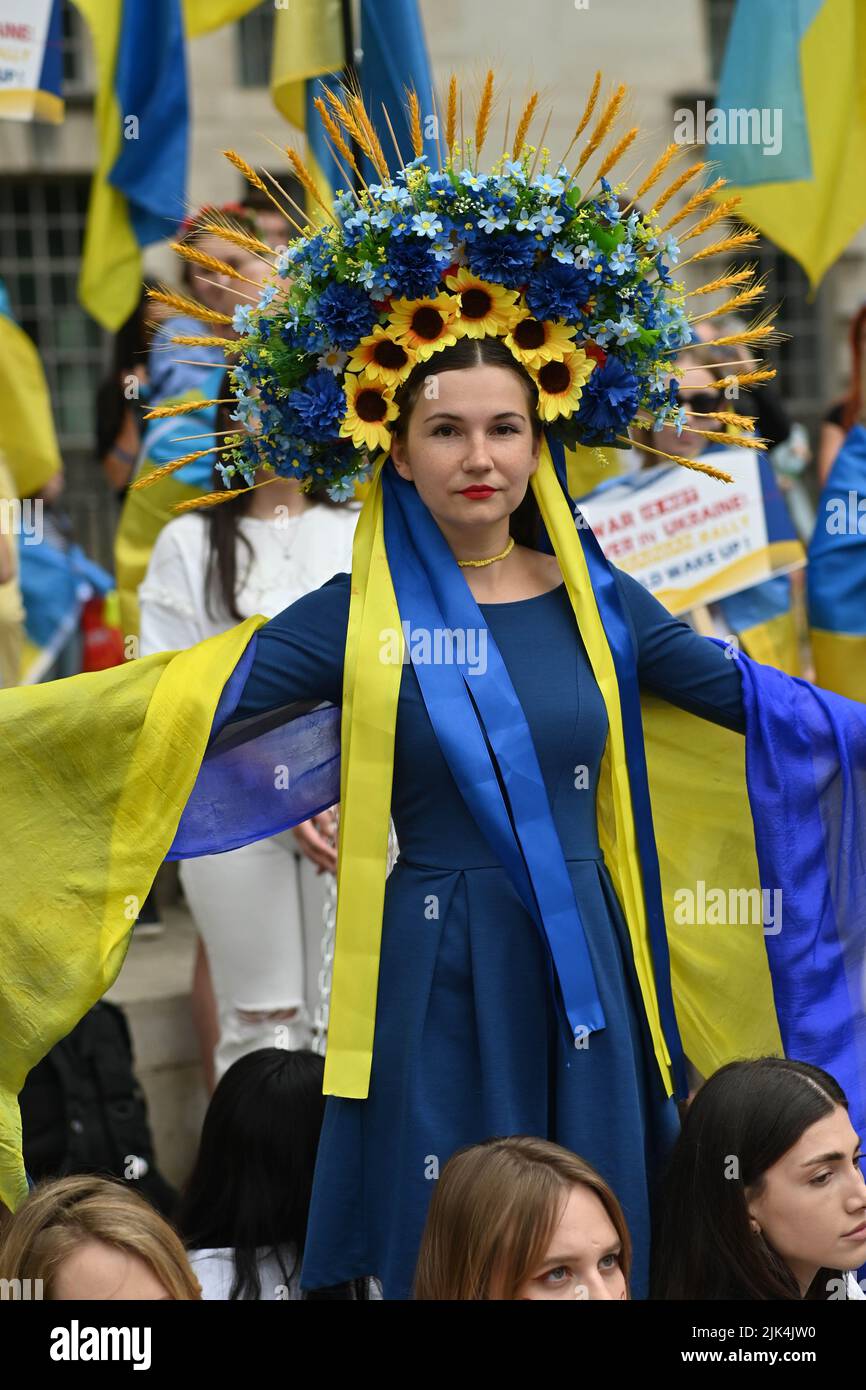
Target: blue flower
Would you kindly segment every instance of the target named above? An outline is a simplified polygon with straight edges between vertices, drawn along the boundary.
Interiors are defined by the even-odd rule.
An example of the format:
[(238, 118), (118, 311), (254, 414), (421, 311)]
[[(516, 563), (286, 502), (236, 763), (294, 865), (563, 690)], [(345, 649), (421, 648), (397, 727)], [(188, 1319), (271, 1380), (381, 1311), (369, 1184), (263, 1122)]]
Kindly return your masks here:
[(608, 260), (609, 271), (616, 276), (620, 276), (632, 271), (636, 264), (636, 255), (630, 244), (626, 241), (620, 243), (612, 252)]
[(548, 237), (561, 230), (565, 219), (554, 205), (546, 204), (539, 210), (539, 227), (544, 237)]
[(537, 243), (530, 237), (522, 236), (514, 232), (507, 232), (500, 235), (480, 237), (473, 241), (469, 249), (468, 258), (472, 271), (480, 277), (513, 289), (525, 284), (530, 276), (536, 259)]
[(573, 266), (550, 260), (534, 272), (526, 293), (526, 300), (535, 317), (542, 319), (564, 318), (568, 321), (579, 319), (579, 310), (591, 294), (588, 274)]
[(304, 387), (290, 392), (287, 403), (294, 416), (299, 432), (310, 439), (324, 442), (337, 434), (346, 410), (346, 398), (335, 375), (327, 369), (318, 369), (307, 378)]
[(412, 229), (421, 236), (433, 239), (443, 230), (443, 224), (437, 217), (429, 212), (415, 213), (411, 220)]
[(332, 262), (332, 250), (322, 234), (317, 234), (307, 242), (303, 253), (303, 257), (312, 275), (320, 276), (329, 274)]
[(391, 239), (388, 248), (387, 272), (392, 285), (398, 289), (402, 297), (416, 298), (436, 293), (441, 275), (440, 263), (426, 242), (410, 236)]
[(478, 226), (488, 234), (494, 231), (504, 229), (508, 224), (508, 218), (506, 214), (494, 206), (484, 208), (478, 222)]
[(404, 207), (411, 204), (413, 200), (408, 190), (393, 183), (382, 189), (378, 196), (378, 200), (387, 203), (392, 203), (399, 207)]
[(251, 319), (252, 309), (250, 305), (238, 305), (235, 310), (232, 321), (232, 326), (237, 334), (244, 335), (248, 334), (252, 329)]
[(676, 238), (673, 234), (669, 234), (662, 244), (662, 253), (667, 257), (672, 267), (678, 263), (681, 252), (680, 246)]
[(333, 501), (340, 502), (349, 500), (354, 496), (355, 490), (355, 477), (343, 478), (327, 486), (326, 490), (328, 495)]
[(522, 160), (507, 160), (503, 166), (503, 174), (519, 184), (526, 186), (526, 171)]
[(380, 229), (388, 228), (392, 223), (394, 219), (394, 214), (387, 208), (381, 208), (371, 216), (371, 224)]
[(369, 293), (376, 299), (383, 299), (394, 285), (386, 266), (379, 264), (374, 265), (365, 259), (361, 264), (358, 274), (359, 281)]
[(564, 192), (564, 185), (561, 179), (552, 176), (548, 174), (543, 174), (533, 180), (533, 187), (539, 189), (547, 198), (558, 197)]
[(583, 436), (604, 443), (612, 443), (616, 434), (626, 430), (637, 412), (639, 397), (639, 385), (637, 377), (616, 358), (609, 355), (603, 365), (597, 365), (583, 388), (577, 419)]
[(368, 296), (356, 286), (347, 283), (331, 282), (320, 296), (317, 308), (317, 317), (324, 326), (335, 345), (341, 348), (353, 348), (359, 339), (369, 333), (377, 316)]
[(565, 264), (575, 264), (575, 258), (573, 250), (566, 241), (558, 240), (553, 243), (550, 249), (552, 256), (558, 261)]
[(515, 225), (518, 231), (527, 231), (534, 232), (538, 229), (539, 223), (539, 213), (525, 208), (519, 215)]
[(607, 274), (607, 261), (601, 250), (594, 242), (589, 242), (585, 248), (589, 255), (589, 259), (586, 268), (586, 274), (590, 284), (600, 284)]
[(266, 309), (272, 302), (276, 296), (277, 290), (274, 285), (268, 285), (263, 289), (258, 302), (258, 308), (261, 310)]
[(463, 169), (459, 176), (460, 183), (466, 188), (473, 192), (484, 192), (487, 186), (487, 181), (486, 177), (477, 175), (470, 169)]

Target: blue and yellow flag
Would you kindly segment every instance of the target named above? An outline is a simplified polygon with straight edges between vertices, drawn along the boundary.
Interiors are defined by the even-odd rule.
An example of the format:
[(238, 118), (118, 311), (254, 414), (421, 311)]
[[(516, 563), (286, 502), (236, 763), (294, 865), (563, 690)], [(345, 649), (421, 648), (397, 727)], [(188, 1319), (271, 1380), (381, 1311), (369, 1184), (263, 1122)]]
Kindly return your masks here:
[(0, 280), (0, 416), (0, 451), (11, 470), (19, 499), (39, 491), (62, 467), (50, 398), (42, 364), (35, 345), (14, 319), (5, 284)]
[[(333, 157), (320, 121), (313, 105), (321, 78), (325, 78), (330, 86), (335, 85), (346, 62), (342, 0), (292, 0), (290, 7), (277, 10), (271, 76), (272, 99), (277, 108), (307, 139), (307, 165), (325, 202), (331, 202), (337, 189), (346, 186), (347, 181)], [(314, 216), (314, 205), (308, 205), (307, 213)]]
[(719, 87), (719, 97), (704, 131), (698, 132), (730, 184), (720, 196), (741, 195), (739, 214), (800, 263), (814, 288), (866, 221), (866, 9), (860, 0), (739, 0), (732, 24)]
[(89, 24), (95, 49), (98, 78), (96, 109), (100, 153), (92, 187), (78, 296), (86, 310), (106, 328), (116, 332), (140, 302), (143, 247), (171, 236), (186, 214), (187, 145), (189, 120), (184, 30), (181, 0), (74, 0)]
[(866, 428), (857, 424), (849, 433), (837, 455), (820, 498), (817, 520), (808, 552), (807, 588), (810, 634), (817, 682), (826, 688), (853, 699), (866, 702)]
[(259, 6), (261, 0), (183, 0), (183, 7), (186, 30), (189, 37), (196, 37), (238, 20)]
[(417, 0), (361, 0), (360, 31), (363, 58), (360, 69), (360, 81), (366, 107), (377, 128), (388, 161), (392, 167), (397, 155), (382, 110), (383, 102), (389, 113), (400, 148), (406, 160), (413, 158), (409, 127), (405, 109), (405, 88), (415, 89), (419, 99), (425, 154), (431, 166), (436, 157), (432, 76), (421, 17)]

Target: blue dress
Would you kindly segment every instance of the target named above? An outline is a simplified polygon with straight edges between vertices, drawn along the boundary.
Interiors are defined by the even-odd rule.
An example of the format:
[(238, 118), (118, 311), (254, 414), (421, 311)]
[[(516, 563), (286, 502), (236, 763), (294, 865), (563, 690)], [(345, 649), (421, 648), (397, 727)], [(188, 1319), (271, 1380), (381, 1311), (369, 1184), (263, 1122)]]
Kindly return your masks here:
[[(581, 1050), (569, 1044), (555, 1015), (545, 948), (534, 925), (466, 807), (434, 735), (412, 666), (403, 667), (397, 716), (392, 811), (400, 853), (386, 886), (371, 1084), (366, 1101), (328, 1097), (318, 1156), (302, 1276), (304, 1288), (325, 1287), (368, 1274), (382, 1279), (385, 1298), (410, 1298), (416, 1257), (434, 1181), (454, 1150), (492, 1136), (523, 1134), (546, 1137), (583, 1156), (608, 1180), (623, 1206), (634, 1244), (633, 1297), (646, 1294), (653, 1187), (679, 1126), (675, 1104), (665, 1098), (647, 1027), (623, 915), (599, 847), (594, 799), (607, 730), (607, 713), (579, 634), (564, 585), (534, 598), (481, 606), (526, 715), (581, 914), (607, 1023)], [(338, 575), (264, 626), (236, 718), (316, 696), (340, 704), (350, 576)], [(745, 730), (739, 674), (722, 650), (674, 618), (634, 580), (615, 570), (636, 645), (642, 685), (692, 712), (739, 731)]]

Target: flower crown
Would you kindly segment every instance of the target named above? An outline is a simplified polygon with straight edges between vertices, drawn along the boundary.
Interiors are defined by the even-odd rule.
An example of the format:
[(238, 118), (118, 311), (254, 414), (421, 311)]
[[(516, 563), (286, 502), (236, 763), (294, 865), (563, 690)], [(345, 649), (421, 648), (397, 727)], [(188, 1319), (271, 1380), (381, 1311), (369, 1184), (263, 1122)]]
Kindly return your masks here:
[[(168, 290), (154, 291), (152, 297), (210, 324), (231, 324), (238, 339), (175, 337), (175, 343), (216, 342), (227, 350), (238, 430), (212, 451), (201, 450), (139, 480), (142, 486), (210, 451), (227, 486), (239, 473), (248, 487), (261, 467), (346, 499), (369, 471), (371, 454), (390, 447), (398, 390), (419, 362), (435, 370), (435, 355), (463, 338), (499, 337), (536, 383), (539, 415), (550, 433), (567, 444), (630, 446), (629, 427), (697, 432), (708, 439), (760, 449), (751, 417), (720, 410), (706, 414), (716, 429), (697, 428), (680, 402), (677, 354), (692, 343), (695, 322), (752, 305), (764, 292), (751, 267), (734, 269), (689, 292), (671, 277), (683, 246), (727, 217), (740, 199), (714, 200), (723, 178), (701, 187), (663, 224), (660, 215), (672, 197), (708, 167), (695, 162), (638, 208), (684, 147), (671, 143), (629, 199), (624, 185), (612, 186), (606, 176), (636, 140), (638, 127), (629, 129), (590, 172), (623, 107), (627, 89), (621, 85), (600, 105), (601, 73), (597, 76), (568, 150), (554, 167), (549, 150), (526, 143), (539, 95), (533, 92), (521, 115), (512, 145), (485, 174), (479, 164), (490, 121), (494, 78), (489, 71), (478, 105), (473, 139), (464, 137), (456, 77), (450, 81), (444, 132), (434, 159), (426, 155), (417, 93), (407, 92), (413, 159), (404, 163), (386, 113), (399, 164), (392, 178), (377, 132), (359, 94), (325, 88), (315, 103), (336, 160), (351, 187), (327, 201), (297, 151), (288, 148), (289, 160), (317, 217), (316, 226), (268, 172), (268, 183), (234, 150), (224, 154), (299, 232), (279, 254), (223, 216), (206, 218), (201, 228), (266, 260), (273, 273), (264, 290), (250, 281), (236, 284), (239, 302), (233, 316), (216, 313)], [(752, 245), (758, 234), (747, 228), (692, 253), (682, 266)], [(712, 339), (709, 346), (767, 343), (777, 336), (767, 316), (743, 332)], [(240, 273), (191, 246), (174, 246), (186, 259), (244, 282)], [(757, 385), (776, 374), (761, 367), (722, 378), (721, 384)], [(728, 291), (725, 301), (706, 313), (688, 313), (689, 298)], [(705, 463), (649, 451), (730, 482), (732, 478)], [(356, 154), (368, 158), (378, 181), (365, 181)], [(201, 506), (238, 494), (220, 492), (184, 505)], [(183, 412), (181, 406), (153, 410), (148, 419)], [(677, 237), (672, 230), (694, 213), (698, 219)], [(574, 168), (565, 161), (588, 131)]]

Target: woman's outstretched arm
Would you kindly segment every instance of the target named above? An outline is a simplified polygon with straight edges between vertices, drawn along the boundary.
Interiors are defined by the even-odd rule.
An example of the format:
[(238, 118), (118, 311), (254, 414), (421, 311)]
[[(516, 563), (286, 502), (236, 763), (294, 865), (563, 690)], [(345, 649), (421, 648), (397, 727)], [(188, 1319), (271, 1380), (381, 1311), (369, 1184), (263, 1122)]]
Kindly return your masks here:
[(740, 733), (745, 733), (745, 715), (736, 655), (697, 633), (683, 621), (675, 617), (638, 582), (614, 567), (614, 573), (626, 613), (634, 634), (641, 686), (689, 712)]

